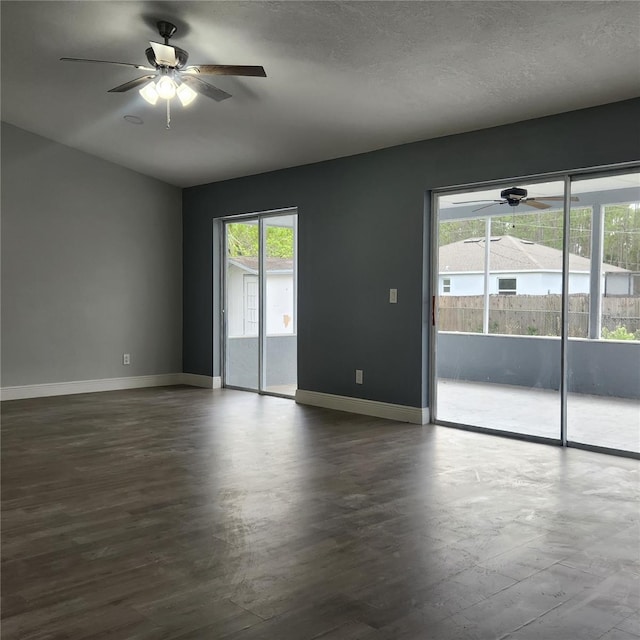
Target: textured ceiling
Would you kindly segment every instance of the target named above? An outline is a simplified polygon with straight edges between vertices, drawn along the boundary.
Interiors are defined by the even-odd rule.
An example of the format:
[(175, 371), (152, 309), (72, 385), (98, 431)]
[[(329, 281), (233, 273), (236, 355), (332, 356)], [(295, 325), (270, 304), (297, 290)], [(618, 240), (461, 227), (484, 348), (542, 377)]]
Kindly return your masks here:
[[(542, 116), (634, 97), (640, 94), (640, 2), (526, 2), (188, 2), (10, 2), (0, 2), (2, 23), (2, 120), (178, 186), (186, 186), (329, 159), (398, 144)], [(125, 67), (59, 62), (61, 56), (145, 63), (144, 52), (150, 39), (159, 40), (154, 24), (159, 18), (172, 21), (180, 28), (171, 42), (189, 51), (191, 63), (262, 64), (268, 78), (209, 78), (234, 97), (219, 104), (200, 96), (189, 108), (174, 107), (171, 131), (164, 128), (164, 109), (147, 105), (136, 92), (108, 94), (107, 90), (141, 74)], [(143, 125), (131, 125), (122, 117), (132, 114), (145, 120)]]

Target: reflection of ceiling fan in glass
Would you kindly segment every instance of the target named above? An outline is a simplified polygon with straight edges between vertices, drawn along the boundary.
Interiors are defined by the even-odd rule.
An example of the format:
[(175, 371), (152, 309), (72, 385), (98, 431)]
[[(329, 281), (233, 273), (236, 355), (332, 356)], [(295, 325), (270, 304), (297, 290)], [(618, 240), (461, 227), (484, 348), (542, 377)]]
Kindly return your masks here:
[[(500, 200), (477, 200), (458, 202), (454, 203), (457, 205), (464, 204), (472, 204), (486, 202), (490, 203), (473, 210), (474, 212), (500, 204), (507, 204), (511, 207), (516, 207), (521, 204), (525, 204), (536, 209), (548, 209), (552, 207), (544, 201), (564, 201), (564, 196), (547, 196), (533, 197), (529, 198), (527, 190), (523, 188), (511, 187), (500, 192)], [(570, 201), (578, 201), (580, 198), (573, 196)]]

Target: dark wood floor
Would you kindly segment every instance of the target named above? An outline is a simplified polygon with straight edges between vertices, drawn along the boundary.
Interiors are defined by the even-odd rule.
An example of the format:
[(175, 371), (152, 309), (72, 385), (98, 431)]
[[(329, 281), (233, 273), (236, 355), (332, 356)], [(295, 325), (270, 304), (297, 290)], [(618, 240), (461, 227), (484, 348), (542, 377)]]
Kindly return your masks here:
[(293, 401), (233, 391), (215, 391), (175, 387), (6, 402), (2, 406), (2, 638), (50, 640), (60, 638), (287, 640), (461, 639), (628, 640), (640, 638), (639, 462), (438, 427), (421, 427), (297, 405)]

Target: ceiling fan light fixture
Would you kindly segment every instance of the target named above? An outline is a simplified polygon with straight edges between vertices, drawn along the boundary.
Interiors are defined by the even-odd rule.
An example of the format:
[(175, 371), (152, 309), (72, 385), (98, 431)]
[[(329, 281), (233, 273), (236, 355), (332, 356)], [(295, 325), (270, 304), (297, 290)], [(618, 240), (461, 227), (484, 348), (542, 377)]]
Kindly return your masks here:
[(183, 107), (187, 106), (193, 102), (197, 96), (197, 93), (184, 83), (182, 83), (177, 87), (176, 93)]
[(156, 105), (159, 95), (154, 81), (151, 81), (139, 90), (140, 95), (151, 105)]
[(163, 99), (168, 100), (172, 99), (176, 94), (176, 85), (173, 79), (167, 75), (163, 75), (157, 82), (155, 88), (159, 97)]

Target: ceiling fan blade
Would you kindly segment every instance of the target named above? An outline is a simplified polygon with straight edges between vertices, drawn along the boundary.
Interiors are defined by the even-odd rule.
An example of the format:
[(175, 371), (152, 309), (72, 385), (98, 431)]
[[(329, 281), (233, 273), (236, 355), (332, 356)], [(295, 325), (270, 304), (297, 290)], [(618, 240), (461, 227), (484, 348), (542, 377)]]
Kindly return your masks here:
[(108, 92), (123, 92), (128, 91), (141, 85), (146, 83), (156, 77), (153, 75), (145, 75), (127, 82), (109, 90)]
[(547, 209), (551, 208), (551, 205), (546, 204), (542, 202), (538, 202), (537, 200), (533, 199), (525, 199), (527, 200), (522, 200), (521, 203), (525, 204), (532, 207), (539, 209)]
[(195, 91), (199, 93), (215, 100), (216, 101), (221, 101), (231, 97), (232, 95), (198, 78), (191, 75), (181, 75), (181, 81)]
[[(558, 196), (548, 197), (540, 196), (535, 198), (536, 200), (543, 201), (564, 201), (564, 196)], [(576, 196), (572, 196), (570, 201), (579, 201), (579, 198)]]
[(494, 206), (497, 204), (503, 204), (507, 202), (505, 201), (494, 201), (489, 204), (483, 206), (476, 209), (472, 210), (472, 212), (478, 211), (486, 208)]
[(130, 67), (135, 68), (140, 70), (151, 71), (156, 71), (153, 68), (142, 65), (130, 63), (119, 62), (99, 60), (87, 59), (82, 59), (74, 58), (64, 57), (59, 59), (62, 61), (67, 61), (89, 63), (96, 63), (117, 65)]
[(475, 200), (471, 201), (461, 201), (453, 203), (451, 203), (457, 205), (464, 204), (471, 204), (487, 202), (495, 203), (499, 203), (504, 202), (501, 200)]
[(154, 42), (150, 42), (152, 48), (154, 53), (157, 64), (165, 66), (174, 67), (177, 65), (178, 61), (174, 47)]
[(202, 65), (191, 65), (182, 71), (186, 73), (197, 74), (220, 75), (244, 76), (259, 77), (266, 77), (266, 72), (262, 66), (234, 65), (220, 65), (204, 64)]

